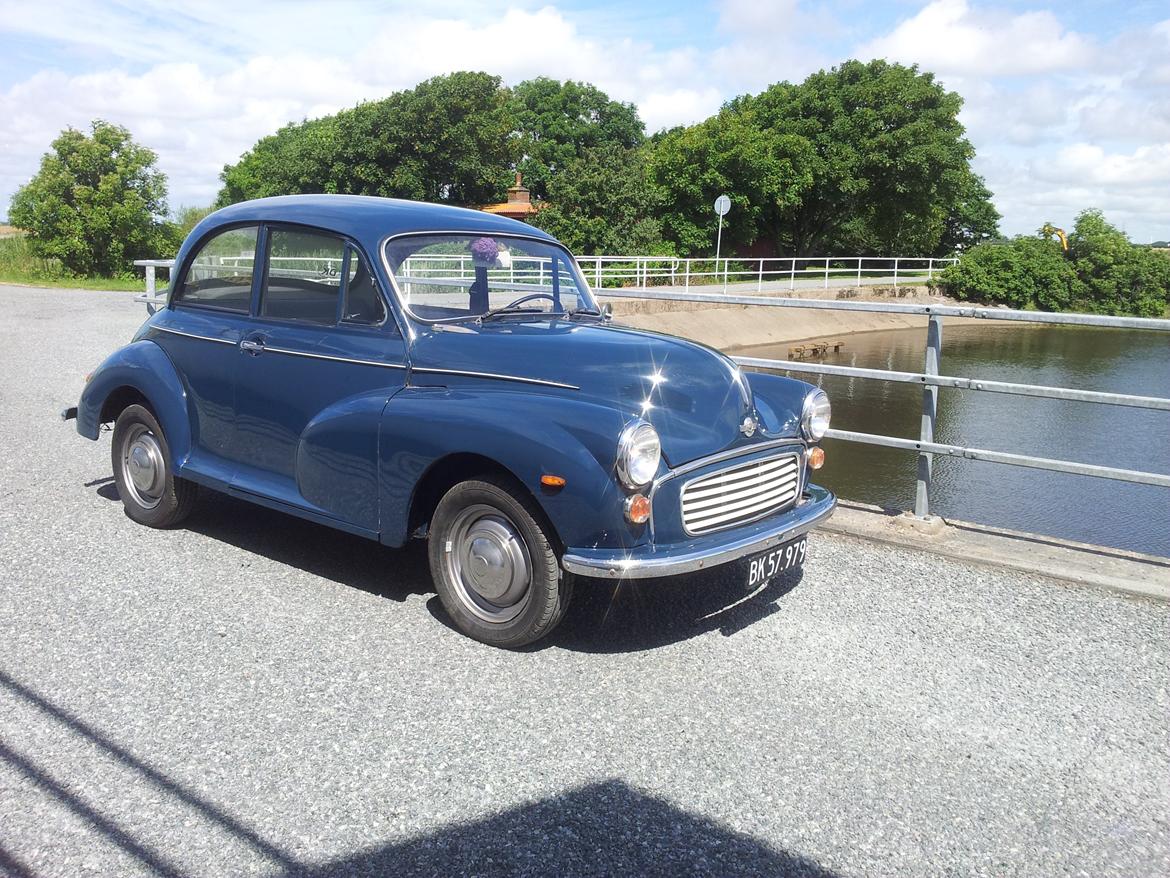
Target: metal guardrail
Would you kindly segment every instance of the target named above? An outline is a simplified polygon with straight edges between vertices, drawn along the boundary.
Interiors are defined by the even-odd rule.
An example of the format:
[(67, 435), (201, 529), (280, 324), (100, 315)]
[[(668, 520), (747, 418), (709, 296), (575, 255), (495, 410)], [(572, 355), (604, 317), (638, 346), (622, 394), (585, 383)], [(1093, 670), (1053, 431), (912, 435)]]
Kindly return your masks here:
[[(939, 373), (943, 317), (949, 316), (1020, 322), (1123, 328), (1170, 332), (1170, 320), (1145, 318), (1039, 312), (957, 305), (828, 300), (681, 291), (652, 290), (645, 287), (606, 289), (599, 284), (594, 291), (599, 296), (699, 303), (914, 314), (929, 318), (923, 372), (916, 373), (747, 357), (733, 357), (741, 365), (757, 369), (855, 377), (922, 385), (923, 405), (920, 435), (918, 440), (832, 429), (826, 434), (831, 438), (918, 452), (918, 473), (914, 514), (920, 517), (928, 517), (934, 454), (1160, 486), (1170, 488), (1170, 474), (1132, 470), (938, 443), (934, 442), (939, 387), (1170, 411), (1170, 399), (944, 375)], [(164, 302), (157, 294), (155, 269), (173, 267), (173, 260), (139, 260), (134, 263), (146, 269), (146, 293), (135, 298), (152, 309)], [(577, 259), (583, 269), (601, 260), (641, 264), (644, 275), (659, 257), (584, 257)], [(697, 260), (674, 260), (688, 271)], [(948, 260), (925, 260), (933, 266)], [(763, 267), (759, 271), (762, 285)]]
[(1116, 405), (1170, 411), (1170, 398), (1152, 397), (941, 375), (940, 366), (943, 317), (952, 316), (1021, 322), (1125, 328), (1170, 332), (1170, 320), (1079, 314), (1064, 314), (949, 305), (846, 301), (659, 291), (643, 289), (595, 290), (598, 295), (625, 298), (744, 305), (916, 314), (929, 318), (923, 372), (916, 373), (748, 357), (733, 357), (740, 365), (758, 369), (856, 377), (923, 385), (923, 401), (920, 437), (915, 439), (832, 429), (826, 435), (836, 439), (918, 452), (917, 482), (914, 515), (921, 517), (929, 516), (933, 458), (936, 454), (1166, 487), (1170, 487), (1170, 474), (1139, 471), (938, 443), (934, 441), (939, 387)]

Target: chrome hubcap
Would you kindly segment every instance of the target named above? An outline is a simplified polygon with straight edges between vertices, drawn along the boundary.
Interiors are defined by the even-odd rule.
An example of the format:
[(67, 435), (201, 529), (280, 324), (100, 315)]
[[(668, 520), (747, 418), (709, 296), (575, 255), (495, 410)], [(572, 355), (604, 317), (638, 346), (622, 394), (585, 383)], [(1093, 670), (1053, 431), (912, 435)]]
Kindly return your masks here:
[(161, 500), (165, 483), (165, 466), (161, 446), (152, 432), (143, 425), (133, 425), (124, 441), (122, 457), (122, 469), (123, 481), (134, 502), (145, 508), (154, 508)]
[(476, 505), (463, 510), (454, 521), (444, 546), (444, 562), (447, 574), (461, 603), (475, 616), (489, 623), (505, 623), (517, 617), (527, 604), (532, 578), (532, 566), (527, 548), (517, 528), (507, 515), (492, 506)]

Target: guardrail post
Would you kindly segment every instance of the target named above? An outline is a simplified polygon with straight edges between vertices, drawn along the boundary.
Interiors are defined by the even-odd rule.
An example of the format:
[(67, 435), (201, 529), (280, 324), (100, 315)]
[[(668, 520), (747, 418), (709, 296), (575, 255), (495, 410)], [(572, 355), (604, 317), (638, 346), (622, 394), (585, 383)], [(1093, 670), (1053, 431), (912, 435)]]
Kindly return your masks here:
[(857, 280), (856, 285), (859, 289), (861, 285), (862, 258), (858, 256), (857, 276)]
[(156, 295), (156, 270), (154, 265), (149, 264), (145, 266), (145, 273), (146, 295), (153, 297)]
[[(929, 498), (932, 474), (932, 454), (920, 451), (917, 464), (917, 482), (914, 515), (919, 518), (926, 518), (930, 516)], [(924, 369), (925, 375), (938, 375), (941, 349), (942, 317), (932, 314), (929, 319)], [(933, 443), (937, 409), (938, 386), (928, 385), (923, 388), (920, 442)]]
[(790, 291), (794, 289), (795, 267), (795, 257), (790, 260)]
[(893, 284), (895, 288), (897, 288), (898, 282), (898, 278), (899, 258), (894, 258), (894, 265)]
[(601, 267), (602, 261), (600, 256), (597, 256), (595, 263), (595, 288), (601, 289)]
[(824, 288), (827, 289), (829, 285), (829, 258), (825, 258)]
[(691, 272), (691, 259), (687, 258), (685, 261), (685, 268), (684, 289), (689, 292), (689, 284)]
[(764, 260), (761, 258), (759, 261), (758, 282), (757, 287), (757, 292), (762, 292), (762, 284), (764, 264)]
[(928, 281), (932, 281), (933, 277), (933, 265), (934, 259), (929, 257), (928, 262)]

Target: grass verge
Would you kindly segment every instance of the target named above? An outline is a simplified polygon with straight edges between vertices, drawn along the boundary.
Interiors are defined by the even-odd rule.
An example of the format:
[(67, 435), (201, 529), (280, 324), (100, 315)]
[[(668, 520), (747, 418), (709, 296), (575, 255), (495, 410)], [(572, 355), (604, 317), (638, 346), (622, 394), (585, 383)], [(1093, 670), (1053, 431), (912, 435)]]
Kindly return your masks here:
[(43, 287), (56, 287), (76, 289), (110, 290), (139, 292), (145, 289), (144, 279), (129, 276), (123, 277), (78, 277), (68, 275), (57, 260), (39, 258), (34, 255), (22, 235), (0, 238), (0, 283), (16, 284)]

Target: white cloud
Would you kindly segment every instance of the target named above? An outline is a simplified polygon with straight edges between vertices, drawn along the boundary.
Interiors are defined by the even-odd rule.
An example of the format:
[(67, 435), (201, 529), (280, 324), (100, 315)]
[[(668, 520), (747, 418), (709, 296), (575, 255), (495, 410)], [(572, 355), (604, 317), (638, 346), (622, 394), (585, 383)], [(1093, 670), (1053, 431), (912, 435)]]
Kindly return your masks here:
[(1039, 179), (1054, 182), (1073, 181), (1082, 186), (1134, 188), (1159, 185), (1167, 187), (1164, 202), (1170, 208), (1170, 143), (1141, 146), (1128, 153), (1108, 152), (1098, 145), (1086, 143), (1075, 143), (1059, 150), (1051, 161), (1031, 163), (1032, 171)]
[(1063, 27), (1054, 14), (1048, 11), (1030, 11), (1014, 15), (995, 9), (972, 9), (967, 0), (934, 0), (917, 14), (901, 23), (889, 34), (866, 44), (859, 50), (862, 57), (875, 57), (920, 64), (926, 69), (942, 74), (989, 75), (1000, 76), (1076, 69), (1092, 62), (1097, 51), (1093, 41)]
[[(702, 120), (729, 98), (854, 57), (886, 57), (934, 71), (966, 100), (962, 116), (1008, 232), (1030, 231), (1048, 219), (1067, 221), (1084, 206), (1099, 206), (1130, 228), (1170, 236), (1170, 180), (1165, 171), (1170, 150), (1170, 20), (1130, 29), (1109, 40), (1073, 30), (1063, 12), (1000, 10), (977, 0), (935, 0), (859, 48), (843, 48), (849, 30), (826, 9), (792, 0), (722, 0), (714, 13), (686, 13), (709, 21), (706, 31), (645, 17), (565, 11), (540, 0), (510, 0), (506, 8), (460, 0), (423, 4), (394, 0), (337, 0), (326, 7), (312, 0), (282, 0), (278, 13), (268, 4), (238, 4), (229, 11), (218, 0), (187, 0), (179, 11), (164, 0), (98, 5), (86, 0), (0, 1), (0, 31), (6, 47), (26, 44), (24, 57), (48, 44), (64, 69), (34, 69), (0, 89), (0, 217), (13, 191), (35, 172), (40, 157), (63, 126), (86, 128), (95, 117), (127, 125), (140, 142), (156, 150), (170, 182), (172, 205), (209, 203), (218, 188), (218, 172), (261, 137), (292, 121), (314, 117), (413, 85), (426, 77), (461, 69), (487, 70), (512, 83), (537, 75), (591, 81), (617, 99), (635, 102), (649, 130)], [(658, 45), (664, 31), (688, 34), (667, 49)]]

